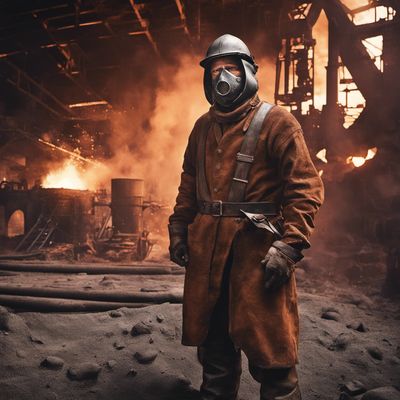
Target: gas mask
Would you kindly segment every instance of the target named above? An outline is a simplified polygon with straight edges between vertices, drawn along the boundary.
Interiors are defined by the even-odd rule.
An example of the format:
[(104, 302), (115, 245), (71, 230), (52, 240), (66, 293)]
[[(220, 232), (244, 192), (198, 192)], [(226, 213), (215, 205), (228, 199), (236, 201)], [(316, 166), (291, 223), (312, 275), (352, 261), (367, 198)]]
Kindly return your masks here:
[(244, 79), (241, 77), (233, 74), (224, 68), (223, 68), (219, 75), (212, 80), (212, 96), (214, 101), (223, 107), (227, 108), (231, 106), (236, 98), (240, 95), (243, 89), (244, 83)]
[[(212, 106), (215, 103), (228, 110), (232, 110), (245, 102), (256, 94), (258, 89), (258, 82), (256, 76), (258, 66), (255, 61), (247, 46), (241, 39), (229, 34), (225, 34), (216, 39), (209, 47), (207, 51), (206, 56), (199, 64), (204, 68), (203, 82), (205, 94), (208, 101)], [(210, 66), (211, 62), (218, 57), (234, 56), (237, 57), (242, 72), (242, 76), (238, 77), (223, 69), (220, 74), (212, 80)]]

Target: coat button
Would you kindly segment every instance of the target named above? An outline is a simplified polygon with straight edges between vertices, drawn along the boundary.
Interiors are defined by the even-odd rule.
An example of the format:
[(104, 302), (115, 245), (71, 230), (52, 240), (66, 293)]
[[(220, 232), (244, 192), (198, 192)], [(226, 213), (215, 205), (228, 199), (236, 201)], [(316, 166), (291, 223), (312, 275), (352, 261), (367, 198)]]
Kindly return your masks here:
[(217, 151), (218, 154), (222, 154), (222, 149), (218, 148)]
[(221, 163), (217, 163), (215, 167), (218, 171), (219, 170), (221, 169)]
[(219, 190), (218, 188), (214, 188), (213, 190), (216, 194)]

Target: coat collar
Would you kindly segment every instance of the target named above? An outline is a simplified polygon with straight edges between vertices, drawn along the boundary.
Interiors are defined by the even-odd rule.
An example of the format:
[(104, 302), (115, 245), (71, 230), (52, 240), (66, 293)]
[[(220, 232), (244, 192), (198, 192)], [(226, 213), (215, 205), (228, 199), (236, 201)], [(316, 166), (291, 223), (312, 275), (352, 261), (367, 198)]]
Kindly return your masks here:
[(246, 117), (250, 112), (252, 110), (260, 103), (260, 99), (256, 93), (252, 98), (249, 99), (244, 103), (235, 109), (231, 111), (227, 112), (223, 112), (222, 110), (218, 109), (215, 104), (210, 107), (210, 114), (213, 120), (221, 124), (227, 124), (240, 121)]

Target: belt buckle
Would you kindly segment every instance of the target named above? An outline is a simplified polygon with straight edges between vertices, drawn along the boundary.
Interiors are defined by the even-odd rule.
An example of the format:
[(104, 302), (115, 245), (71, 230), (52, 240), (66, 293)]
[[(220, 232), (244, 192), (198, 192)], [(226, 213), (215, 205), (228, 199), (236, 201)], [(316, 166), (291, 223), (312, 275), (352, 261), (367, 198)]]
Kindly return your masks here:
[(217, 200), (212, 202), (214, 208), (214, 204), (218, 204), (219, 206), (218, 210), (218, 214), (212, 214), (212, 216), (221, 217), (223, 215), (222, 202), (221, 200)]

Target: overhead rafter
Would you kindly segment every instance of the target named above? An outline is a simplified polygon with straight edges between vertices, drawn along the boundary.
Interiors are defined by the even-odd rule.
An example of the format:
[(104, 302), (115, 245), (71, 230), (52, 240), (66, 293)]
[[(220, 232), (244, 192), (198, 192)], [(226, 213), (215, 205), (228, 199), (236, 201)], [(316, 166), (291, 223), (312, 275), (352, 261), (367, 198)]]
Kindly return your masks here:
[(60, 118), (67, 119), (74, 119), (74, 112), (59, 99), (55, 96), (41, 84), (35, 80), (19, 67), (10, 61), (3, 59), (2, 64), (7, 67), (6, 74), (7, 76), (6, 81), (10, 84), (14, 86), (17, 90), (26, 95), (46, 109), (54, 115)]
[[(63, 44), (59, 43), (57, 39), (49, 29), (47, 22), (39, 19), (37, 15), (33, 14), (34, 18), (36, 18), (56, 47), (65, 60), (65, 65), (60, 65), (58, 62), (57, 65), (62, 73), (88, 95), (97, 99), (95, 100), (99, 100), (106, 101), (100, 95), (83, 80), (77, 78), (71, 74), (70, 68), (75, 62), (70, 51), (68, 50), (70, 45), (68, 44)], [(107, 101), (107, 105), (110, 106), (110, 105)]]
[(143, 31), (151, 45), (152, 45), (153, 49), (158, 56), (160, 55), (158, 47), (150, 31), (149, 30), (149, 25), (147, 20), (143, 18), (140, 11), (140, 6), (134, 2), (136, 1), (134, 0), (129, 0), (134, 12), (136, 17), (138, 20)]
[(181, 23), (182, 21), (182, 26), (187, 37), (188, 37), (189, 41), (191, 41), (191, 36), (187, 25), (187, 21), (184, 8), (184, 4), (183, 4), (182, 0), (175, 0), (175, 3), (179, 12)]
[(399, 22), (395, 20), (380, 20), (376, 22), (362, 24), (360, 25), (356, 25), (355, 28), (356, 33), (362, 38), (366, 38), (379, 35), (384, 31), (399, 25)]

